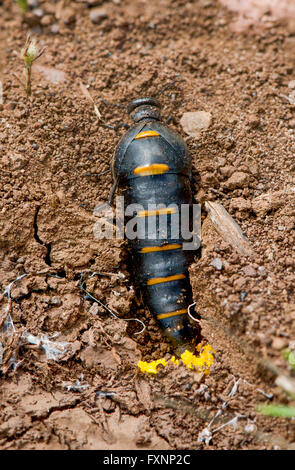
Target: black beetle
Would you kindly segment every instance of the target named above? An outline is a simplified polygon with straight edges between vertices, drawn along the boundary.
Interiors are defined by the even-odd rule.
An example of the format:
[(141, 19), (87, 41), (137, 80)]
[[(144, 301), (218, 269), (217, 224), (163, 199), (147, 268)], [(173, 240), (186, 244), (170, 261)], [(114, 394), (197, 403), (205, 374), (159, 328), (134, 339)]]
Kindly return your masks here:
[[(150, 204), (156, 205), (163, 204), (167, 207), (172, 205), (180, 210), (183, 203), (192, 206), (193, 202), (191, 183), (191, 159), (186, 145), (182, 137), (160, 121), (160, 105), (157, 99), (149, 97), (134, 99), (128, 106), (128, 111), (135, 123), (127, 132), (118, 144), (112, 166), (114, 181), (112, 195), (117, 185), (124, 196), (125, 209), (131, 204), (140, 204), (144, 209), (136, 215), (144, 221), (144, 233), (142, 238), (137, 238), (128, 242), (130, 248), (135, 277), (142, 293), (145, 304), (158, 321), (172, 344), (178, 356), (187, 349), (193, 351), (196, 343), (200, 342), (201, 336), (199, 324), (192, 324), (188, 314), (188, 307), (193, 303), (188, 268), (192, 260), (192, 252), (183, 250), (183, 237), (171, 238), (171, 219), (173, 211), (169, 209), (150, 211)], [(161, 216), (167, 217), (167, 233), (165, 238), (159, 237)], [(148, 232), (147, 226), (148, 218), (156, 216), (154, 228)], [(198, 314), (193, 315), (199, 319)]]

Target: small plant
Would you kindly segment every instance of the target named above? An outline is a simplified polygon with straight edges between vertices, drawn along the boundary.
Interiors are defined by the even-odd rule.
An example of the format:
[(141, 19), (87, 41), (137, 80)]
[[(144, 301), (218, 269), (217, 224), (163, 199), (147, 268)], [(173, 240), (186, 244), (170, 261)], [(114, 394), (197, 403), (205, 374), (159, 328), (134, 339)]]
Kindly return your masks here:
[(34, 40), (32, 40), (28, 34), (24, 48), (21, 51), (21, 56), (25, 63), (26, 86), (26, 90), (27, 98), (31, 95), (31, 86), (32, 66), (33, 62), (37, 60), (44, 52), (46, 48), (39, 49), (39, 48)]
[(287, 349), (286, 349), (282, 351), (284, 357), (288, 363), (292, 368), (295, 372), (295, 351), (291, 351)]
[[(287, 405), (275, 404), (263, 404), (258, 406), (257, 409), (258, 413), (268, 416), (286, 418), (295, 418), (295, 406)], [(280, 386), (291, 400), (295, 401), (295, 381), (293, 377), (286, 375), (281, 371), (274, 366), (273, 371), (276, 373), (277, 377), (275, 381), (276, 385)], [(288, 349), (284, 349), (282, 353), (284, 357), (293, 370), (295, 370), (295, 352)]]
[(16, 0), (16, 2), (22, 12), (22, 13), (26, 13), (26, 12), (28, 8), (28, 1), (26, 0)]
[(272, 405), (272, 404), (268, 405), (266, 404), (258, 407), (258, 412), (264, 415), (275, 417), (290, 418), (295, 417), (295, 407), (276, 404)]

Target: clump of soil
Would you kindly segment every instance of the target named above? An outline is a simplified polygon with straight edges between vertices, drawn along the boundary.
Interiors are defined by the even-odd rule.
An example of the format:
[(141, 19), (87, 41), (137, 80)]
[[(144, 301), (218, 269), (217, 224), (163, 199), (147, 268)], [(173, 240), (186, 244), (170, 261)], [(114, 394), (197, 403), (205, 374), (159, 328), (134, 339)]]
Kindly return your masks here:
[[(274, 376), (264, 366), (266, 360), (291, 375), (281, 351), (292, 346), (295, 318), (294, 285), (295, 276), (294, 135), (294, 34), (281, 17), (272, 19), (261, 27), (238, 35), (231, 27), (236, 15), (216, 1), (182, 2), (136, 1), (73, 2), (40, 1), (23, 16), (14, 3), (7, 0), (0, 2), (0, 78), (3, 92), (0, 107), (1, 200), (0, 205), (1, 292), (6, 294), (1, 297), (1, 401), (0, 448), (7, 449), (256, 449), (291, 448), (294, 443), (294, 426), (287, 420), (263, 417), (256, 412), (257, 403), (272, 400), (287, 403), (287, 399), (274, 382)], [(186, 140), (193, 159), (196, 197), (200, 202), (215, 200), (223, 204), (240, 225), (255, 253), (255, 259), (240, 256), (220, 238), (203, 210), (202, 257), (190, 266), (191, 281), (204, 335), (218, 353), (210, 376), (194, 374), (185, 368), (168, 367), (151, 377), (140, 374), (135, 366), (140, 358), (151, 361), (172, 352), (133, 288), (124, 240), (99, 240), (94, 237), (95, 207), (108, 199), (112, 181), (108, 168), (124, 127), (114, 131), (102, 125), (91, 104), (81, 92), (80, 81), (86, 86), (103, 117), (103, 122), (114, 126), (127, 120), (123, 106), (137, 96), (155, 95), (169, 82), (176, 83), (161, 94), (164, 117), (174, 116), (174, 127)], [(29, 30), (47, 50), (33, 67), (32, 98), (26, 99), (19, 53)], [(196, 138), (188, 137), (179, 125), (182, 114), (199, 110), (211, 114), (210, 126)], [(204, 431), (221, 407), (224, 412), (210, 425), (211, 438)], [(93, 300), (92, 296), (118, 314), (119, 320)], [(147, 327), (141, 334), (142, 324), (129, 318), (139, 318)], [(111, 107), (104, 100), (118, 104)]]

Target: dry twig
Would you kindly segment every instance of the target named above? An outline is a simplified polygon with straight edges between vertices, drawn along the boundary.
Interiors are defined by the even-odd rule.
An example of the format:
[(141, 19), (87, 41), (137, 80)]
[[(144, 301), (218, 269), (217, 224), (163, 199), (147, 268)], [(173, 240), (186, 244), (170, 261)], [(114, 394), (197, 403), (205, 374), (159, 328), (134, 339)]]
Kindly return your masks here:
[(93, 105), (94, 109), (95, 112), (99, 119), (102, 119), (102, 116), (92, 97), (84, 84), (83, 84), (81, 80), (79, 83), (80, 87), (81, 90), (86, 99)]
[(225, 209), (222, 204), (215, 202), (209, 201), (204, 204), (212, 221), (216, 229), (225, 241), (231, 245), (239, 254), (253, 258), (254, 256), (254, 252), (248, 240), (244, 235), (240, 227)]

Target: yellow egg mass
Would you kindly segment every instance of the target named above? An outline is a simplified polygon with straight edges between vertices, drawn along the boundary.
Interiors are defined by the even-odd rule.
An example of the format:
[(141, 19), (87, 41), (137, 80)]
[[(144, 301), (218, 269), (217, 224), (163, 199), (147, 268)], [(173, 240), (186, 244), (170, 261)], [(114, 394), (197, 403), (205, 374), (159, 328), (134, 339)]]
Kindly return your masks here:
[[(208, 344), (204, 346), (198, 345), (196, 350), (199, 352), (198, 356), (194, 355), (194, 354), (187, 350), (181, 355), (181, 359), (184, 365), (188, 368), (192, 370), (196, 370), (198, 372), (204, 372), (207, 376), (210, 372), (210, 368), (214, 361), (214, 356), (215, 352), (213, 348)], [(164, 358), (149, 362), (139, 361), (138, 366), (142, 372), (157, 374), (158, 371), (157, 368), (160, 364), (165, 367), (169, 364)], [(179, 366), (179, 360), (173, 356), (170, 360), (175, 366)]]

